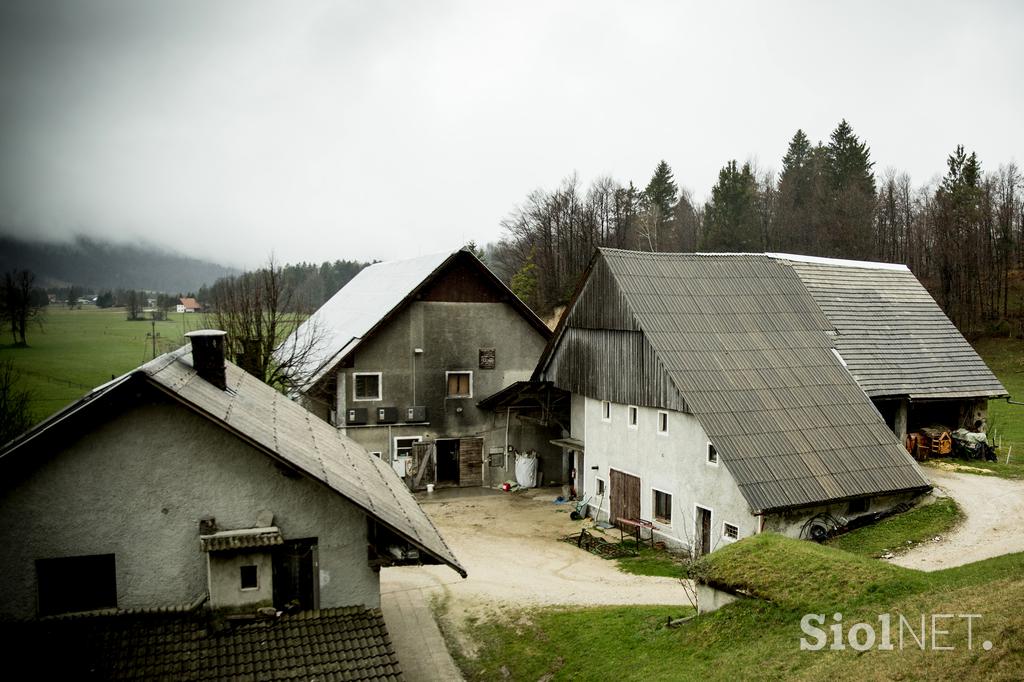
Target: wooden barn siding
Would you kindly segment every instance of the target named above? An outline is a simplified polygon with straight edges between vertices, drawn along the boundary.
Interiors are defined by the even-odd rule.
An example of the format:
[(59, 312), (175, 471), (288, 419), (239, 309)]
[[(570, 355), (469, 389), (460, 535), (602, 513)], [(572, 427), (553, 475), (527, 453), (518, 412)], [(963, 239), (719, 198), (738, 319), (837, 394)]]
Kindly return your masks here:
[(598, 259), (583, 289), (577, 299), (566, 321), (566, 326), (576, 328), (631, 331), (641, 331), (622, 293), (610, 273), (603, 259)]
[(689, 410), (641, 332), (567, 328), (561, 342), (553, 355), (545, 374), (558, 388), (590, 397), (619, 403), (662, 408), (685, 412)]
[(564, 332), (545, 369), (544, 378), (553, 382), (558, 388), (590, 397), (620, 403), (690, 412), (689, 408), (664, 369), (636, 321), (623, 295), (602, 258), (598, 260), (566, 320)]

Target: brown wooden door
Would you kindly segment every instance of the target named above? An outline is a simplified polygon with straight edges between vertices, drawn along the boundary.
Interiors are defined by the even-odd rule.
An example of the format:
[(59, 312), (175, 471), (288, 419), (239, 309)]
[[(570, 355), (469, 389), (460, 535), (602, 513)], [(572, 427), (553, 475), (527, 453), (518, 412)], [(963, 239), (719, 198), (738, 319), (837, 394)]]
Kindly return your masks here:
[(411, 490), (424, 490), (427, 484), (436, 482), (435, 449), (434, 441), (414, 443), (410, 451), (411, 461), (408, 467)]
[(617, 519), (621, 518), (640, 519), (640, 494), (641, 486), (639, 478), (610, 468), (610, 510), (611, 522), (617, 524)]
[(464, 438), (459, 441), (458, 451), (459, 467), (459, 478), (458, 485), (462, 487), (482, 485), (483, 455), (483, 438)]

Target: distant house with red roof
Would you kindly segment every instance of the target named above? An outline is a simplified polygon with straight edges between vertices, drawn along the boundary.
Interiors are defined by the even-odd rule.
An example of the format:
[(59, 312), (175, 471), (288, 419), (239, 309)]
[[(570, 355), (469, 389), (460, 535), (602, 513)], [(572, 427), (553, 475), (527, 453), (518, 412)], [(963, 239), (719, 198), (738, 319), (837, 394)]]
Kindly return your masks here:
[(201, 309), (201, 305), (197, 302), (195, 298), (189, 297), (180, 298), (176, 308), (176, 312), (181, 313), (190, 313), (199, 312)]

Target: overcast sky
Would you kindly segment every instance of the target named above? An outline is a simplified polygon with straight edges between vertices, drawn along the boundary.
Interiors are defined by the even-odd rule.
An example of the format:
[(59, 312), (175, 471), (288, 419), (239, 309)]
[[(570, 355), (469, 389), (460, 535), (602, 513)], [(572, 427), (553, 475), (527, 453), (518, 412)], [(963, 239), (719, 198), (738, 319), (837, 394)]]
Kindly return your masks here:
[(945, 171), (945, 158), (959, 142), (978, 153), (986, 169), (1024, 158), (1024, 2), (848, 2), (558, 2), (214, 1), (0, 2), (0, 230), (63, 240), (74, 234), (157, 243), (231, 265), (256, 266), (272, 251), (284, 262), (404, 257), (499, 239), (501, 221), (533, 188), (552, 187), (575, 170), (585, 182), (604, 174), (644, 186), (660, 158), (669, 161), (678, 182), (703, 200), (724, 163), (733, 157), (777, 169), (792, 133), (802, 127), (813, 140), (825, 139), (844, 116), (871, 148), (877, 171), (896, 166), (921, 184)]

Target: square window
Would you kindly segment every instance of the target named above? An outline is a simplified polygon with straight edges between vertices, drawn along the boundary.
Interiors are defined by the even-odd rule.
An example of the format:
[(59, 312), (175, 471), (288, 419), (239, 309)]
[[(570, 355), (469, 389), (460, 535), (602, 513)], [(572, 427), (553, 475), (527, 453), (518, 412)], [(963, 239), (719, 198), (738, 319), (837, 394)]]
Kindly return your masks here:
[(354, 373), (353, 378), (354, 400), (382, 400), (381, 379), (381, 373)]
[(253, 590), (258, 589), (258, 567), (255, 565), (244, 565), (240, 567), (240, 588), (243, 590)]
[(709, 442), (707, 448), (707, 464), (718, 465), (718, 454), (716, 449), (714, 445)]
[(611, 405), (609, 401), (602, 401), (602, 420), (607, 422), (611, 422)]
[(724, 525), (723, 533), (724, 537), (734, 540), (738, 538), (738, 527), (732, 524), (726, 523)]
[(115, 554), (100, 555), (40, 559), (35, 561), (38, 589), (38, 606), (40, 616), (117, 607)]
[(395, 453), (396, 457), (410, 456), (413, 445), (421, 440), (419, 437), (395, 437)]
[(446, 372), (447, 388), (447, 398), (472, 398), (472, 372), (466, 371), (457, 371), (455, 372)]
[(672, 510), (672, 497), (670, 494), (655, 490), (654, 493), (654, 516), (657, 521), (667, 524), (671, 524)]
[(664, 411), (658, 411), (658, 433), (663, 435), (668, 433), (668, 413)]
[(628, 406), (628, 426), (631, 428), (637, 428), (638, 424), (638, 408), (635, 406)]

